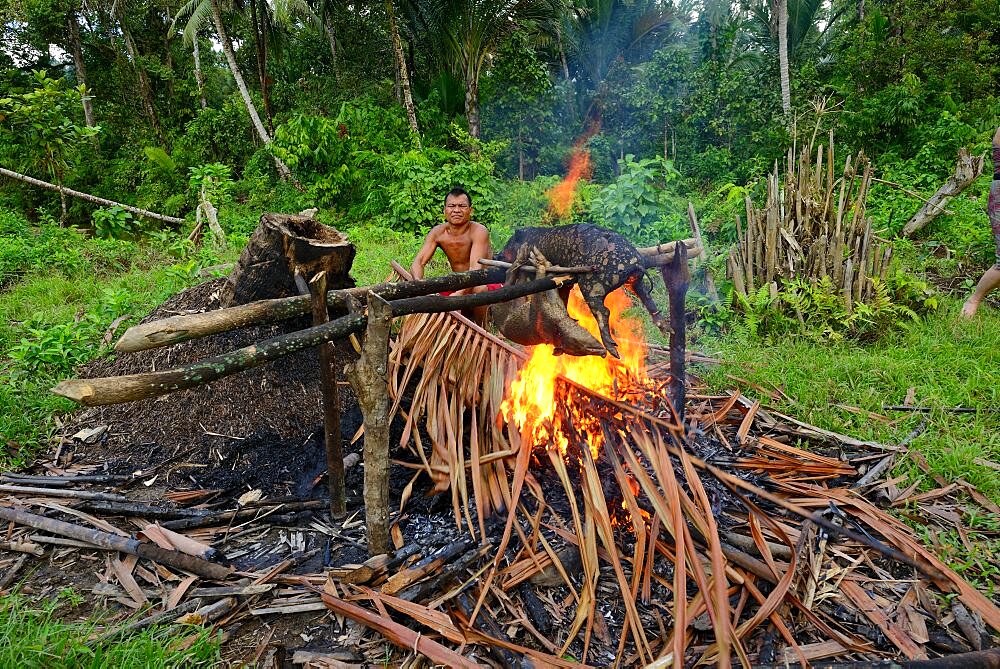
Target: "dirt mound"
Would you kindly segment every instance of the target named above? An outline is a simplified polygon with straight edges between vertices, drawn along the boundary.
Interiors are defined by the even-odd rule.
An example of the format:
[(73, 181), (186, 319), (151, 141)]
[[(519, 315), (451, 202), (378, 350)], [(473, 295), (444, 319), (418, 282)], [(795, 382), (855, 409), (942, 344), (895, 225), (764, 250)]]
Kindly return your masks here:
[[(282, 480), (281, 468), (309, 469), (314, 465), (301, 461), (307, 451), (317, 450), (308, 459), (324, 467), (322, 449), (322, 398), (317, 351), (309, 349), (193, 389), (178, 391), (161, 397), (112, 406), (90, 408), (77, 413), (62, 430), (67, 437), (86, 427), (109, 426), (100, 443), (85, 447), (87, 460), (107, 460), (110, 467), (146, 468), (185, 452), (187, 460), (249, 479), (266, 468), (272, 481), (259, 481), (265, 487), (274, 487)], [(81, 370), (81, 377), (89, 378), (143, 373), (186, 364), (309, 326), (306, 316), (270, 325), (251, 326), (162, 348), (119, 354), (97, 360)], [(225, 279), (214, 279), (176, 294), (145, 318), (143, 322), (219, 308), (219, 293)], [(361, 424), (353, 394), (346, 384), (341, 386), (344, 437), (349, 439)], [(204, 481), (205, 486), (226, 487), (235, 481)], [(265, 443), (285, 449), (286, 453), (257, 448)], [(354, 355), (349, 346), (339, 347), (343, 356)], [(191, 470), (191, 474), (197, 481), (199, 472)], [(272, 467), (280, 461), (282, 468)], [(266, 456), (271, 462), (259, 461)]]

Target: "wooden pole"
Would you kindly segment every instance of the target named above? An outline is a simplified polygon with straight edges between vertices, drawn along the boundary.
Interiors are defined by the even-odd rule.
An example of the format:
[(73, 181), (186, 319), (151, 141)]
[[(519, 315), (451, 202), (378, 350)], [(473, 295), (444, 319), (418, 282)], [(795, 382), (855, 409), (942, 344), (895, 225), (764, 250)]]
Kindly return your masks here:
[[(328, 467), (328, 484), (330, 496), (330, 512), (333, 519), (342, 519), (346, 515), (344, 462), (343, 461), (339, 388), (337, 381), (338, 356), (334, 343), (327, 342), (319, 346), (320, 375), (323, 397), (325, 448)], [(313, 325), (322, 325), (330, 320), (325, 299), (326, 291), (326, 272), (320, 272), (308, 283), (312, 299)]]
[(662, 270), (664, 281), (668, 291), (671, 330), (670, 343), (670, 364), (671, 376), (670, 387), (675, 411), (680, 424), (684, 425), (685, 407), (685, 367), (686, 341), (685, 300), (690, 278), (685, 246), (681, 245), (675, 254), (673, 262)]
[[(350, 314), (321, 325), (274, 337), (230, 352), (176, 368), (149, 373), (89, 379), (69, 379), (61, 382), (52, 389), (53, 393), (89, 406), (113, 404), (149, 398), (208, 383), (232, 374), (311, 347), (361, 331), (365, 328), (368, 316), (361, 314)], [(460, 296), (428, 296), (399, 299), (390, 303), (393, 317), (413, 313), (435, 313), (452, 311), (501, 302), (556, 288), (567, 281), (568, 277), (563, 275), (543, 278), (476, 294)]]
[[(231, 330), (253, 324), (267, 324), (306, 314), (310, 308), (310, 299), (304, 295), (283, 298), (267, 299), (197, 314), (185, 314), (133, 326), (126, 331), (114, 346), (117, 352), (129, 352), (150, 349)], [(347, 308), (349, 298), (364, 297), (370, 290), (390, 301), (504, 281), (505, 273), (499, 269), (488, 270), (475, 270), (411, 282), (397, 283), (388, 282), (371, 286), (328, 291), (326, 298), (329, 309), (342, 310)]]
[(389, 333), (393, 312), (389, 303), (373, 293), (368, 294), (368, 323), (359, 360), (346, 366), (347, 375), (357, 397), (363, 414), (364, 432), (364, 500), (369, 552), (372, 556), (389, 552), (389, 530), (388, 519), (389, 497), (389, 426), (388, 359)]

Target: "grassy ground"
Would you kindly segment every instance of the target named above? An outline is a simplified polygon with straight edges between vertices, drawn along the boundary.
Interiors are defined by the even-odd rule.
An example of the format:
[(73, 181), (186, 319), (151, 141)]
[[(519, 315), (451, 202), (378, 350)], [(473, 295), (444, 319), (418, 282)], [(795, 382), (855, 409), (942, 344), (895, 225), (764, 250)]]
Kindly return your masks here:
[[(950, 480), (963, 478), (980, 488), (984, 493), (1000, 501), (1000, 472), (975, 462), (978, 458), (1000, 463), (1000, 347), (1000, 312), (985, 306), (974, 323), (958, 322), (959, 301), (945, 298), (943, 307), (924, 321), (869, 345), (818, 343), (803, 338), (789, 337), (773, 341), (744, 342), (721, 339), (702, 341), (702, 347), (717, 352), (723, 364), (706, 371), (706, 379), (715, 389), (737, 386), (775, 408), (817, 426), (888, 444), (898, 443), (924, 419), (925, 415), (884, 410), (884, 406), (901, 405), (911, 391), (916, 405), (931, 408), (926, 429), (911, 445), (925, 455), (934, 472)], [(731, 377), (748, 380), (767, 388), (779, 388), (789, 399), (771, 400)], [(902, 461), (899, 470), (921, 479), (925, 475), (909, 461)], [(948, 412), (947, 408), (960, 406), (980, 409), (974, 414)], [(889, 419), (869, 416), (866, 411)]]
[(98, 618), (92, 617), (75, 622), (67, 622), (73, 615), (75, 606), (80, 603), (80, 598), (69, 591), (38, 605), (17, 594), (0, 598), (0, 666), (21, 669), (77, 668), (110, 669), (140, 667), (150, 669), (164, 667), (190, 668), (216, 666), (219, 660), (219, 643), (209, 635), (209, 630), (199, 627), (167, 629), (152, 628), (117, 641), (87, 645), (83, 642), (94, 629)]

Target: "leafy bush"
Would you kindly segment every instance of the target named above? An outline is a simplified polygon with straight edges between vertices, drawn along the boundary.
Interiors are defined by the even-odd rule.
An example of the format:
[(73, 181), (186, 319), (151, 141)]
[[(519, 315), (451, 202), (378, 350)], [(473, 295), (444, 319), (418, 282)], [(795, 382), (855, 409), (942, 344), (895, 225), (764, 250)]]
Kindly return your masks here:
[(620, 174), (613, 182), (603, 188), (592, 204), (590, 210), (594, 222), (620, 232), (637, 244), (649, 245), (685, 236), (688, 228), (685, 217), (686, 205), (684, 200), (676, 196), (668, 187), (680, 177), (671, 162), (660, 157), (637, 160), (634, 156), (628, 155), (618, 162)]
[[(476, 219), (485, 223), (493, 222), (495, 215), (492, 197), (495, 182), (493, 157), (499, 147), (493, 144), (481, 144), (471, 153), (426, 145), (422, 151), (409, 147), (412, 142), (404, 117), (372, 107), (372, 102), (361, 99), (343, 105), (337, 118), (302, 115), (293, 117), (276, 131), (273, 150), (296, 174), (317, 204), (335, 206), (346, 219), (346, 225), (388, 215), (398, 229), (413, 232), (424, 229), (440, 220), (444, 195), (456, 184), (469, 190), (476, 207)], [(459, 145), (477, 144), (453, 125), (450, 134)]]
[(132, 234), (136, 231), (136, 222), (133, 218), (132, 214), (118, 206), (96, 209), (92, 215), (95, 233), (98, 237), (119, 239)]
[(37, 372), (43, 369), (52, 374), (65, 374), (71, 371), (77, 366), (96, 356), (100, 351), (95, 349), (93, 342), (97, 335), (97, 317), (88, 317), (77, 323), (66, 323), (49, 326), (29, 327), (25, 328), (25, 334), (18, 343), (9, 349), (8, 354), (22, 369), (33, 372)]
[(741, 318), (737, 320), (734, 329), (745, 338), (753, 339), (769, 335), (796, 333), (818, 340), (838, 341), (848, 338), (872, 340), (909, 322), (918, 322), (921, 315), (937, 309), (937, 299), (932, 288), (922, 280), (897, 269), (883, 281), (873, 277), (874, 292), (867, 302), (856, 302), (849, 310), (842, 295), (828, 275), (813, 283), (800, 278), (787, 281), (773, 294), (768, 286), (763, 286), (750, 296), (746, 297), (734, 291)]

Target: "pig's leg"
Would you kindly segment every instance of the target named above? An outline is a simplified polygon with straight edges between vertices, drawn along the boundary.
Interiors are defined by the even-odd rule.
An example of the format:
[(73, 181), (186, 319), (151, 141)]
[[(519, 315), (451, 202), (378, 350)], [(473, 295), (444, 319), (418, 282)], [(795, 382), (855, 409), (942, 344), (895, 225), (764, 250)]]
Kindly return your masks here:
[(581, 292), (593, 315), (598, 325), (603, 345), (613, 357), (619, 358), (616, 342), (611, 337), (609, 325), (610, 311), (603, 303), (607, 292), (606, 288), (599, 282), (581, 279), (579, 283)]
[(669, 322), (660, 311), (658, 307), (653, 300), (651, 295), (643, 280), (645, 276), (641, 273), (637, 273), (629, 278), (624, 285), (634, 294), (636, 295), (652, 317), (654, 324), (665, 334), (669, 334)]

